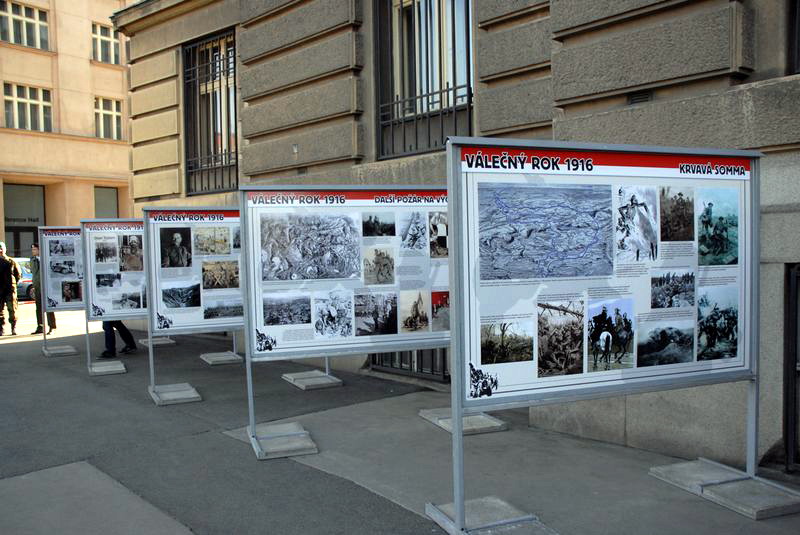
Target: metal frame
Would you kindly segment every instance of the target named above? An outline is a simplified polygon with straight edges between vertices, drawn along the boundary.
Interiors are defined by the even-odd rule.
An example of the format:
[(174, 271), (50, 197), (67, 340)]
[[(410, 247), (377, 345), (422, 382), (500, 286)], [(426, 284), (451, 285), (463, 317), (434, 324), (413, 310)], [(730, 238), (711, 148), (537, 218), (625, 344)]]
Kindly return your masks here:
[[(46, 316), (48, 312), (54, 313), (61, 311), (80, 310), (81, 306), (66, 307), (59, 310), (48, 310), (47, 299), (47, 290), (49, 274), (49, 268), (44, 270), (44, 267), (49, 265), (49, 246), (45, 250), (43, 236), (43, 231), (54, 230), (78, 230), (79, 234), (79, 241), (83, 248), (83, 236), (81, 227), (73, 226), (40, 226), (38, 229), (38, 239), (40, 255), (40, 267), (41, 293), (43, 322), (46, 322)], [(43, 328), (43, 349), (47, 351), (47, 334), (48, 328)], [(82, 286), (83, 307), (85, 307), (85, 293)], [(85, 269), (84, 276), (81, 282), (82, 285), (85, 283)]]
[[(511, 139), (473, 138), (454, 137), (448, 140), (447, 157), (449, 204), (449, 219), (454, 230), (453, 245), (450, 250), (451, 306), (459, 317), (451, 316), (451, 378), (454, 517), (453, 528), (459, 532), (465, 529), (463, 426), (463, 416), (489, 409), (513, 408), (689, 387), (744, 380), (749, 380), (747, 408), (747, 474), (754, 478), (757, 466), (758, 420), (758, 391), (759, 253), (759, 160), (761, 153), (754, 151), (703, 149), (547, 141), (523, 141)], [(749, 263), (743, 263), (744, 278), (752, 283), (747, 298), (749, 328), (745, 327), (749, 335), (743, 369), (707, 373), (690, 372), (692, 376), (643, 379), (629, 384), (553, 392), (545, 395), (509, 396), (499, 402), (491, 400), (465, 400), (464, 392), (466, 379), (464, 373), (466, 334), (466, 325), (471, 323), (478, 311), (466, 309), (465, 296), (472, 286), (469, 280), (465, 280), (463, 266), (467, 265), (468, 255), (463, 246), (464, 234), (468, 224), (465, 206), (466, 192), (462, 186), (461, 151), (462, 147), (489, 147), (629, 153), (638, 153), (740, 157), (752, 160), (748, 192), (745, 187), (745, 201), (749, 192), (749, 226), (745, 254), (749, 256)]]
[[(260, 186), (242, 185), (239, 189), (240, 216), (243, 266), (240, 270), (240, 275), (245, 282), (244, 287), (247, 288), (250, 277), (250, 244), (252, 240), (250, 233), (250, 211), (247, 205), (247, 194), (251, 191), (299, 191), (334, 190), (347, 191), (378, 190), (442, 190), (442, 186), (432, 185), (390, 185), (370, 184), (366, 185), (338, 184), (304, 184), (302, 185), (280, 185)], [(252, 367), (254, 361), (252, 333), (255, 326), (255, 319), (251, 311), (251, 291), (247, 289), (244, 301), (245, 359), (249, 421), (247, 429), (251, 444), (258, 458), (264, 458), (264, 451), (259, 441), (301, 435), (306, 433), (293, 433), (277, 435), (257, 436), (256, 429)], [(326, 375), (330, 375), (329, 357), (362, 353), (373, 353), (377, 351), (392, 351), (396, 348), (405, 350), (416, 349), (441, 348), (442, 342), (424, 344), (414, 344), (412, 339), (388, 344), (365, 344), (338, 351), (331, 351), (325, 348), (315, 350), (280, 353), (280, 357), (269, 360), (283, 360), (301, 357), (325, 357)], [(254, 362), (265, 362), (263, 358)], [(453, 261), (448, 257), (448, 264)]]
[[(241, 212), (237, 207), (222, 206), (174, 207), (149, 206), (143, 208), (145, 276), (147, 288), (148, 303), (147, 314), (150, 387), (151, 391), (156, 388), (153, 343), (153, 311), (157, 310), (156, 289), (153, 284), (152, 264), (156, 259), (150, 255), (150, 234), (149, 213), (156, 211), (240, 211), (240, 227), (242, 223)], [(170, 329), (169, 334), (179, 335), (184, 334), (220, 332), (233, 332), (243, 327), (241, 323), (221, 326), (213, 326), (209, 328), (193, 328), (193, 327)], [(243, 289), (240, 276), (240, 292)], [(240, 253), (240, 273), (241, 275), (241, 251)], [(164, 334), (159, 330), (158, 334)]]

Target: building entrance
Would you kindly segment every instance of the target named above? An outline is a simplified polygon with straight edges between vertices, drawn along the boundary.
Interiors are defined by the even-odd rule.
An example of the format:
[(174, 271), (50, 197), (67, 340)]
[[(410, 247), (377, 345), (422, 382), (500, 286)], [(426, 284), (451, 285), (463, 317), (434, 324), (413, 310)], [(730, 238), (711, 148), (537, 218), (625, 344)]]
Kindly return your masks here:
[(31, 244), (37, 241), (37, 227), (45, 225), (44, 186), (35, 185), (11, 184), (5, 183), (3, 187), (3, 216), (5, 227), (4, 241), (6, 242), (9, 256), (20, 257), (29, 257)]
[(787, 472), (800, 472), (800, 363), (797, 356), (800, 351), (800, 265), (795, 265), (788, 269), (788, 287), (785, 318), (784, 402), (784, 435), (783, 440), (785, 451), (785, 468)]

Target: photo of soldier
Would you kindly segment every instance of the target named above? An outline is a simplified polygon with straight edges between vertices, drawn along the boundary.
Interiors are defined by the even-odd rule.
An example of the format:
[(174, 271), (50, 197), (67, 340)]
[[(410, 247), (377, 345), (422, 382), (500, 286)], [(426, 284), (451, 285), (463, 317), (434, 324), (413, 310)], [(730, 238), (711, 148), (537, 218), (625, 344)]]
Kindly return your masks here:
[(118, 245), (115, 238), (106, 236), (103, 236), (94, 238), (95, 263), (118, 263)]
[(450, 308), (449, 291), (431, 291), (432, 317), (431, 325), (432, 331), (448, 331), (450, 328)]
[(368, 247), (363, 249), (363, 273), (365, 285), (393, 285), (395, 282), (395, 265), (394, 252), (391, 248)]
[(397, 334), (398, 330), (398, 316), (397, 301), (398, 297), (396, 293), (372, 293), (370, 294), (359, 294), (355, 295), (356, 336), (363, 336)]
[(80, 282), (74, 281), (63, 281), (61, 285), (62, 302), (66, 303), (73, 302), (78, 302), (82, 300), (82, 287)]
[(429, 317), (427, 299), (428, 293), (416, 290), (400, 291), (400, 323), (402, 332), (412, 332), (425, 331), (429, 330)]
[(738, 288), (729, 286), (715, 286), (700, 289), (698, 303), (698, 324), (697, 356), (698, 360), (713, 360), (727, 358), (736, 358), (738, 353)]
[(737, 189), (727, 188), (700, 188), (698, 192), (698, 203), (702, 203), (703, 209), (698, 218), (698, 264), (703, 265), (732, 265), (738, 263), (738, 209), (739, 197)]
[(353, 293), (348, 291), (317, 292), (314, 297), (314, 326), (315, 336), (329, 338), (341, 338), (353, 336)]
[(391, 212), (378, 212), (374, 213), (364, 213), (362, 216), (362, 233), (364, 237), (394, 236), (396, 232), (395, 219), (395, 214)]
[(130, 272), (143, 271), (143, 262), (142, 239), (141, 235), (132, 234), (134, 235), (124, 235), (120, 236), (120, 260), (119, 264), (120, 270)]
[(73, 239), (61, 239), (59, 240), (49, 240), (49, 245), (48, 250), (50, 256), (74, 256), (74, 251), (75, 245)]
[(400, 221), (400, 228), (401, 248), (403, 249), (420, 251), (425, 249), (428, 243), (427, 232), (427, 224), (425, 215), (420, 212), (415, 211), (411, 212), (405, 212), (401, 214)]
[(116, 310), (121, 310), (138, 309), (142, 308), (142, 297), (140, 292), (128, 292), (126, 293), (121, 293), (119, 296), (112, 299), (112, 308)]
[(583, 373), (584, 347), (584, 300), (573, 300), (571, 301), (554, 301), (537, 303), (538, 316), (537, 321), (537, 357), (538, 377), (542, 377)]
[(230, 230), (226, 227), (197, 227), (193, 229), (193, 251), (195, 255), (227, 255), (231, 253)]
[(202, 271), (203, 289), (216, 289), (239, 288), (239, 262), (235, 261), (206, 261), (202, 262)]
[(429, 222), (430, 258), (448, 258), (448, 229), (447, 212), (435, 211), (428, 214)]
[(160, 229), (161, 268), (170, 268), (191, 267), (192, 263), (191, 234), (191, 229), (187, 227), (179, 228), (164, 228)]
[(695, 306), (695, 273), (689, 269), (674, 268), (665, 270), (652, 270), (651, 275), (651, 308), (677, 308)]
[(694, 229), (694, 190), (690, 187), (681, 187), (667, 186), (660, 188), (660, 225), (662, 241), (693, 241), (695, 236)]
[(634, 314), (634, 306), (633, 299), (627, 298), (615, 298), (617, 299), (590, 300), (589, 305), (588, 337), (590, 357), (588, 361), (590, 372), (633, 367), (634, 362), (634, 354), (633, 350), (634, 330), (633, 320)]

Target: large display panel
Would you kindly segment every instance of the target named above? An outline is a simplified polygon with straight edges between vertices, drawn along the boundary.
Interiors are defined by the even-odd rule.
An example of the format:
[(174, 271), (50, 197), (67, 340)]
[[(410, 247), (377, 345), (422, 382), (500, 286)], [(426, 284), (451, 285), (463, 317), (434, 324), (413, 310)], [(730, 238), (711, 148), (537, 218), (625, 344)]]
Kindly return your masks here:
[(750, 157), (722, 154), (652, 152), (617, 149), (578, 148), (568, 145), (524, 146), (460, 145), (457, 140), (451, 150), (451, 202), (456, 204), (458, 229), (454, 291), (464, 298), (455, 304), (464, 358), (462, 372), (465, 406), (597, 395), (695, 383), (740, 379), (752, 375), (753, 260), (753, 162)]
[(145, 269), (143, 256), (144, 244), (144, 225), (142, 219), (115, 219), (81, 221), (84, 240), (86, 281), (87, 316), (88, 320), (121, 320), (145, 315), (147, 306)]
[(76, 310), (84, 308), (84, 290), (83, 286), (84, 274), (81, 232), (80, 227), (39, 227), (40, 244), (41, 271), (44, 307), (47, 312), (54, 312), (66, 310)]
[(243, 323), (243, 295), (240, 286), (240, 261), (241, 239), (239, 211), (234, 208), (146, 208), (144, 216), (149, 310), (152, 333), (208, 332), (242, 328)]
[(449, 241), (446, 191), (440, 188), (369, 189), (365, 188), (319, 186), (305, 189), (255, 188), (243, 191), (247, 289), (249, 342), (253, 360), (341, 354), (369, 351), (442, 347), (449, 343)]

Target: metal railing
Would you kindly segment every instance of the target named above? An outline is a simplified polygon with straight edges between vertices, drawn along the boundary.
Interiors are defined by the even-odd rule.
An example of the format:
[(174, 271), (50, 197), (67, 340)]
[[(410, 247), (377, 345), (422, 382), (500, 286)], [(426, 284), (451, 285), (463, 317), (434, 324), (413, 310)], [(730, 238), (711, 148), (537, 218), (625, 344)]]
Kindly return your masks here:
[(420, 350), (370, 354), (370, 368), (374, 370), (403, 375), (413, 376), (449, 384), (450, 378), (447, 360), (448, 351), (445, 347), (437, 349)]

